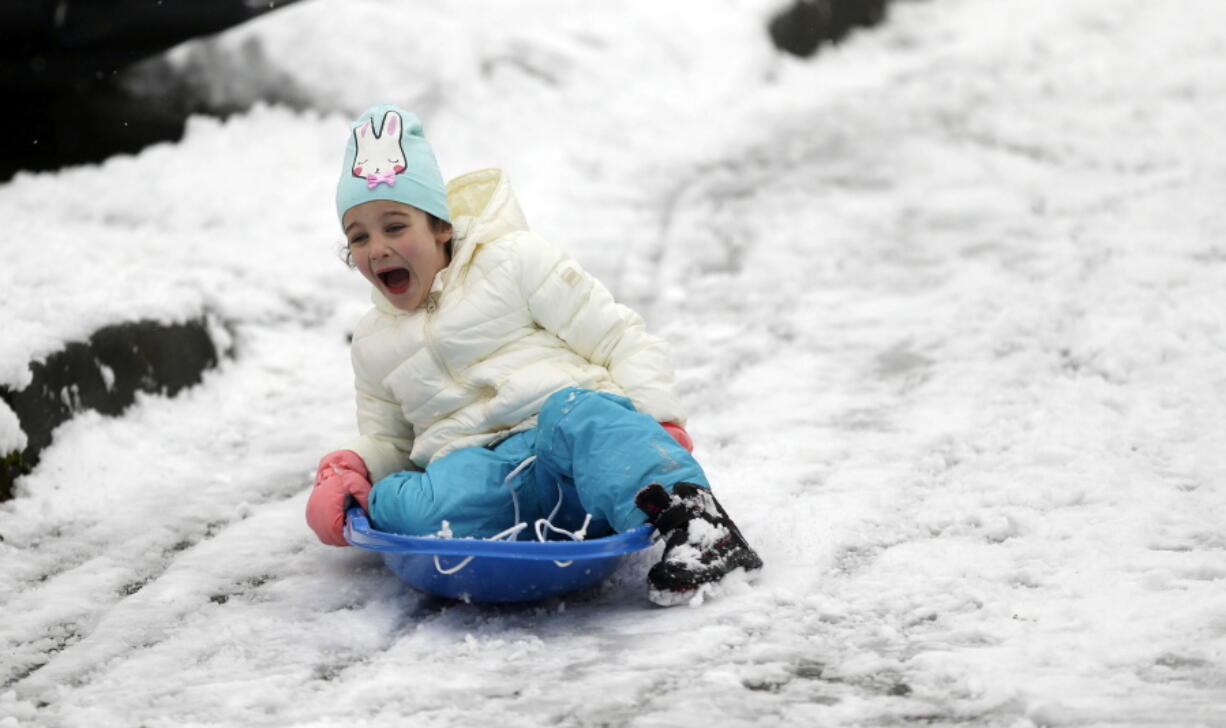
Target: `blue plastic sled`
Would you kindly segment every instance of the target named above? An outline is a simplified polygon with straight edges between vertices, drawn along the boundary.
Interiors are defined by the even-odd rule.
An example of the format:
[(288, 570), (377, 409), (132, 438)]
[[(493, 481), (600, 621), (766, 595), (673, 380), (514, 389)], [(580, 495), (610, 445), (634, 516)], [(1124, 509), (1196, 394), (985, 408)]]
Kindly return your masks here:
[(403, 581), (421, 591), (448, 598), (479, 602), (523, 602), (558, 596), (597, 585), (614, 571), (626, 555), (652, 546), (654, 526), (646, 525), (627, 532), (585, 541), (504, 541), (405, 536), (375, 530), (360, 507), (348, 510), (344, 533), (346, 540), (354, 546), (380, 553), (385, 564)]

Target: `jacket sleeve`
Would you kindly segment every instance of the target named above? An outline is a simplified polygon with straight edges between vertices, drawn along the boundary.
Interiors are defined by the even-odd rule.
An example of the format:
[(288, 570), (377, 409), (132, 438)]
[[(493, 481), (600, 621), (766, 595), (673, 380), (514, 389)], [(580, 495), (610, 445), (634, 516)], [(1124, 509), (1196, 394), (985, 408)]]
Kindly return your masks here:
[(405, 418), (398, 403), (392, 401), (382, 385), (374, 381), (364, 369), (356, 345), (351, 352), (355, 376), (357, 422), (359, 436), (348, 442), (343, 448), (355, 451), (362, 457), (369, 471), (372, 484), (390, 474), (410, 469), (417, 469), (410, 460), (414, 439), (412, 427)]
[(540, 236), (530, 233), (520, 236), (516, 243), (516, 255), (520, 265), (520, 284), (531, 314), (540, 326), (557, 336), (573, 350), (593, 363), (607, 369), (612, 379), (628, 396), (639, 411), (652, 415), (657, 421), (684, 424), (685, 416), (675, 391), (675, 377), (667, 342), (649, 333), (642, 317), (627, 306), (617, 303), (608, 289), (571, 258)]

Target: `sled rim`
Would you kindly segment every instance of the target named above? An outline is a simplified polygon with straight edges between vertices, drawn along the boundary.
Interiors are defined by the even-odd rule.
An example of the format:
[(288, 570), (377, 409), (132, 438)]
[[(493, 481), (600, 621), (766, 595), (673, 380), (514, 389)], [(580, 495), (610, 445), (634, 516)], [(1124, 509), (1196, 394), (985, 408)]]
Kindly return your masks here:
[(352, 545), (367, 550), (383, 553), (414, 554), (434, 556), (486, 557), (540, 561), (576, 561), (614, 557), (646, 549), (652, 545), (655, 528), (648, 523), (628, 531), (585, 541), (495, 541), (482, 539), (423, 537), (406, 536), (377, 530), (371, 525), (367, 516), (359, 507), (348, 510), (344, 532), (345, 540)]

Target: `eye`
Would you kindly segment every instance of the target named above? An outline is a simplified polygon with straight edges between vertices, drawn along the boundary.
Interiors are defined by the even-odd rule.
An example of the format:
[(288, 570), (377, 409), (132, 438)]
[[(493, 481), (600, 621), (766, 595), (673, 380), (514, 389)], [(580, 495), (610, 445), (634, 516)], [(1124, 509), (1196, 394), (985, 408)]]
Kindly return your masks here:
[(407, 225), (402, 223), (390, 223), (385, 227), (385, 231), (390, 234), (398, 233), (408, 227)]
[(365, 233), (358, 233), (350, 237), (348, 243), (349, 247), (359, 246), (367, 242), (369, 236)]

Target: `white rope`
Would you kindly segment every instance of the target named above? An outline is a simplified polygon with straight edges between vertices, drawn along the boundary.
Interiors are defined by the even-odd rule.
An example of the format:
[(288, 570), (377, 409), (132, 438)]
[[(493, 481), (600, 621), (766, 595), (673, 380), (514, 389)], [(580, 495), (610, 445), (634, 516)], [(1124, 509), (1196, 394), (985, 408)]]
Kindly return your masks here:
[[(591, 514), (586, 514), (583, 524), (579, 530), (572, 532), (553, 525), (552, 521), (560, 511), (564, 498), (562, 487), (558, 482), (558, 500), (548, 517), (536, 520), (534, 526), (535, 534), (539, 542), (546, 542), (545, 529), (568, 537), (575, 541), (583, 541), (592, 518)], [(488, 540), (514, 540), (529, 524), (520, 520), (520, 508), (517, 495), (510, 483), (515, 477), (536, 460), (536, 456), (530, 456), (523, 461), (504, 478), (503, 485), (510, 493), (513, 505), (515, 525), (489, 538)], [(457, 565), (446, 569), (442, 567), (439, 556), (435, 554), (434, 563), (437, 571), (443, 575), (455, 574), (467, 566), (475, 556), (468, 556)], [(448, 521), (444, 520), (441, 529), (436, 535), (441, 538), (452, 538), (453, 534)], [(554, 560), (555, 565), (565, 568), (572, 564), (574, 560), (562, 562)]]
[[(555, 533), (565, 535), (575, 541), (581, 541), (585, 538), (587, 529), (591, 521), (591, 514), (586, 514), (585, 520), (579, 531), (571, 532), (553, 525), (552, 521), (557, 515), (563, 502), (564, 496), (560, 481), (557, 485), (558, 493), (558, 501), (548, 517), (544, 519), (539, 519), (534, 523), (534, 528), (538, 541), (543, 542), (547, 540), (543, 530), (547, 528)], [(571, 565), (574, 560), (563, 562), (554, 560), (557, 566), (565, 568)]]
[[(547, 519), (538, 519), (535, 523), (535, 529), (538, 541), (544, 542), (546, 539), (543, 533), (543, 529), (547, 528), (553, 532), (568, 536), (574, 541), (581, 541), (585, 538), (587, 529), (592, 519), (591, 514), (586, 514), (584, 522), (581, 528), (575, 532), (571, 532), (555, 526)], [(565, 568), (573, 564), (573, 560), (563, 562), (555, 560), (554, 562), (557, 566)]]
[[(458, 572), (467, 566), (475, 556), (469, 556), (463, 559), (458, 565), (445, 569), (442, 567), (438, 555), (434, 555), (434, 561), (437, 571), (443, 575), (450, 575)], [(517, 524), (489, 538), (489, 540), (513, 540), (523, 529), (527, 527), (528, 523), (517, 523)], [(451, 533), (448, 521), (443, 521), (443, 528), (438, 535), (444, 538), (451, 538)]]
[(524, 460), (505, 477), (503, 481), (503, 485), (510, 493), (512, 498), (514, 510), (514, 523), (520, 524), (520, 511), (518, 498), (513, 488), (510, 484), (510, 481), (536, 460), (536, 456), (530, 456)]

